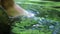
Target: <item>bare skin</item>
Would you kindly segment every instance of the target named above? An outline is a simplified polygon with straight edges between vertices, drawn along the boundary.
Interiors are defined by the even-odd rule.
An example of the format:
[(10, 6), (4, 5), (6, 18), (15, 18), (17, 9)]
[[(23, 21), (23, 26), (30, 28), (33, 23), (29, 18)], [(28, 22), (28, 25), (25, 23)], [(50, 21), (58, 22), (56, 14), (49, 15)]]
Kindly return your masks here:
[(6, 12), (7, 12), (8, 16), (10, 16), (14, 17), (23, 15), (27, 16), (28, 14), (29, 13), (18, 5), (16, 3), (13, 7), (9, 8)]
[(18, 5), (12, 0), (1, 0), (1, 6), (5, 9), (7, 14), (9, 15), (7, 16), (10, 16), (14, 17), (24, 15), (24, 16), (28, 16), (29, 14), (29, 13)]

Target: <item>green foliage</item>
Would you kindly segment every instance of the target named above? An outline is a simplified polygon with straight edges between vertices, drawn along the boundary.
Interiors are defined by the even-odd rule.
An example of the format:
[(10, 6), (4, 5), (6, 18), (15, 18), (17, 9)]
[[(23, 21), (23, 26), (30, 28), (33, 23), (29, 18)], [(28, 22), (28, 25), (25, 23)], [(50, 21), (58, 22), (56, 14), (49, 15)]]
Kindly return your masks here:
[[(47, 1), (35, 0), (16, 0), (16, 3), (21, 6), (21, 7), (25, 9), (29, 12), (32, 12), (36, 15), (34, 17), (30, 17), (29, 19), (29, 17), (25, 17), (25, 16), (19, 18), (20, 19), (21, 18), (21, 20), (16, 19), (17, 21), (16, 20), (12, 27), (13, 28), (12, 31), (13, 33), (18, 34), (55, 34), (53, 33), (58, 34), (60, 34), (60, 2)], [(8, 22), (7, 23), (8, 19), (8, 16), (4, 14), (4, 12), (1, 8), (0, 13), (0, 22), (4, 22), (2, 23), (7, 24)]]
[[(15, 26), (11, 26), (13, 27), (12, 31), (17, 34), (50, 34), (54, 33), (52, 34), (57, 33), (55, 34), (59, 33), (60, 34), (59, 31), (60, 33), (59, 29), (60, 31), (59, 27), (60, 29), (59, 25), (60, 27), (60, 8), (57, 6), (60, 6), (60, 2), (56, 2), (48, 1), (44, 1), (36, 0), (38, 1), (34, 0), (35, 1), (31, 0), (23, 0), (25, 1), (21, 0), (17, 0), (19, 1), (16, 1), (18, 5), (19, 5), (23, 8), (27, 10), (29, 12), (30, 11), (36, 14), (34, 18), (22, 17), (22, 19), (21, 17), (22, 21), (18, 22), (15, 23)], [(20, 2), (20, 3), (19, 4), (19, 2)], [(38, 12), (38, 13), (37, 14), (37, 12)], [(57, 31), (59, 32), (56, 32)]]
[(9, 20), (7, 19), (9, 19), (6, 13), (2, 7), (0, 7), (0, 23), (7, 24), (9, 23)]

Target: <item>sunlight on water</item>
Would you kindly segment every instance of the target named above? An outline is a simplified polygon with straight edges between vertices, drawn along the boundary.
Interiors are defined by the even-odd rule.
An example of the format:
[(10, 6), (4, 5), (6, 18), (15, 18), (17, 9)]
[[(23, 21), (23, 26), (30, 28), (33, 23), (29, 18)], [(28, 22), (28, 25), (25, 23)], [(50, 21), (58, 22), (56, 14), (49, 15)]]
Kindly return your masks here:
[(26, 14), (27, 12), (27, 17), (35, 17), (35, 14), (33, 12), (29, 11), (25, 11)]
[(32, 13), (28, 13), (30, 14), (26, 17), (34, 17), (36, 15)]

